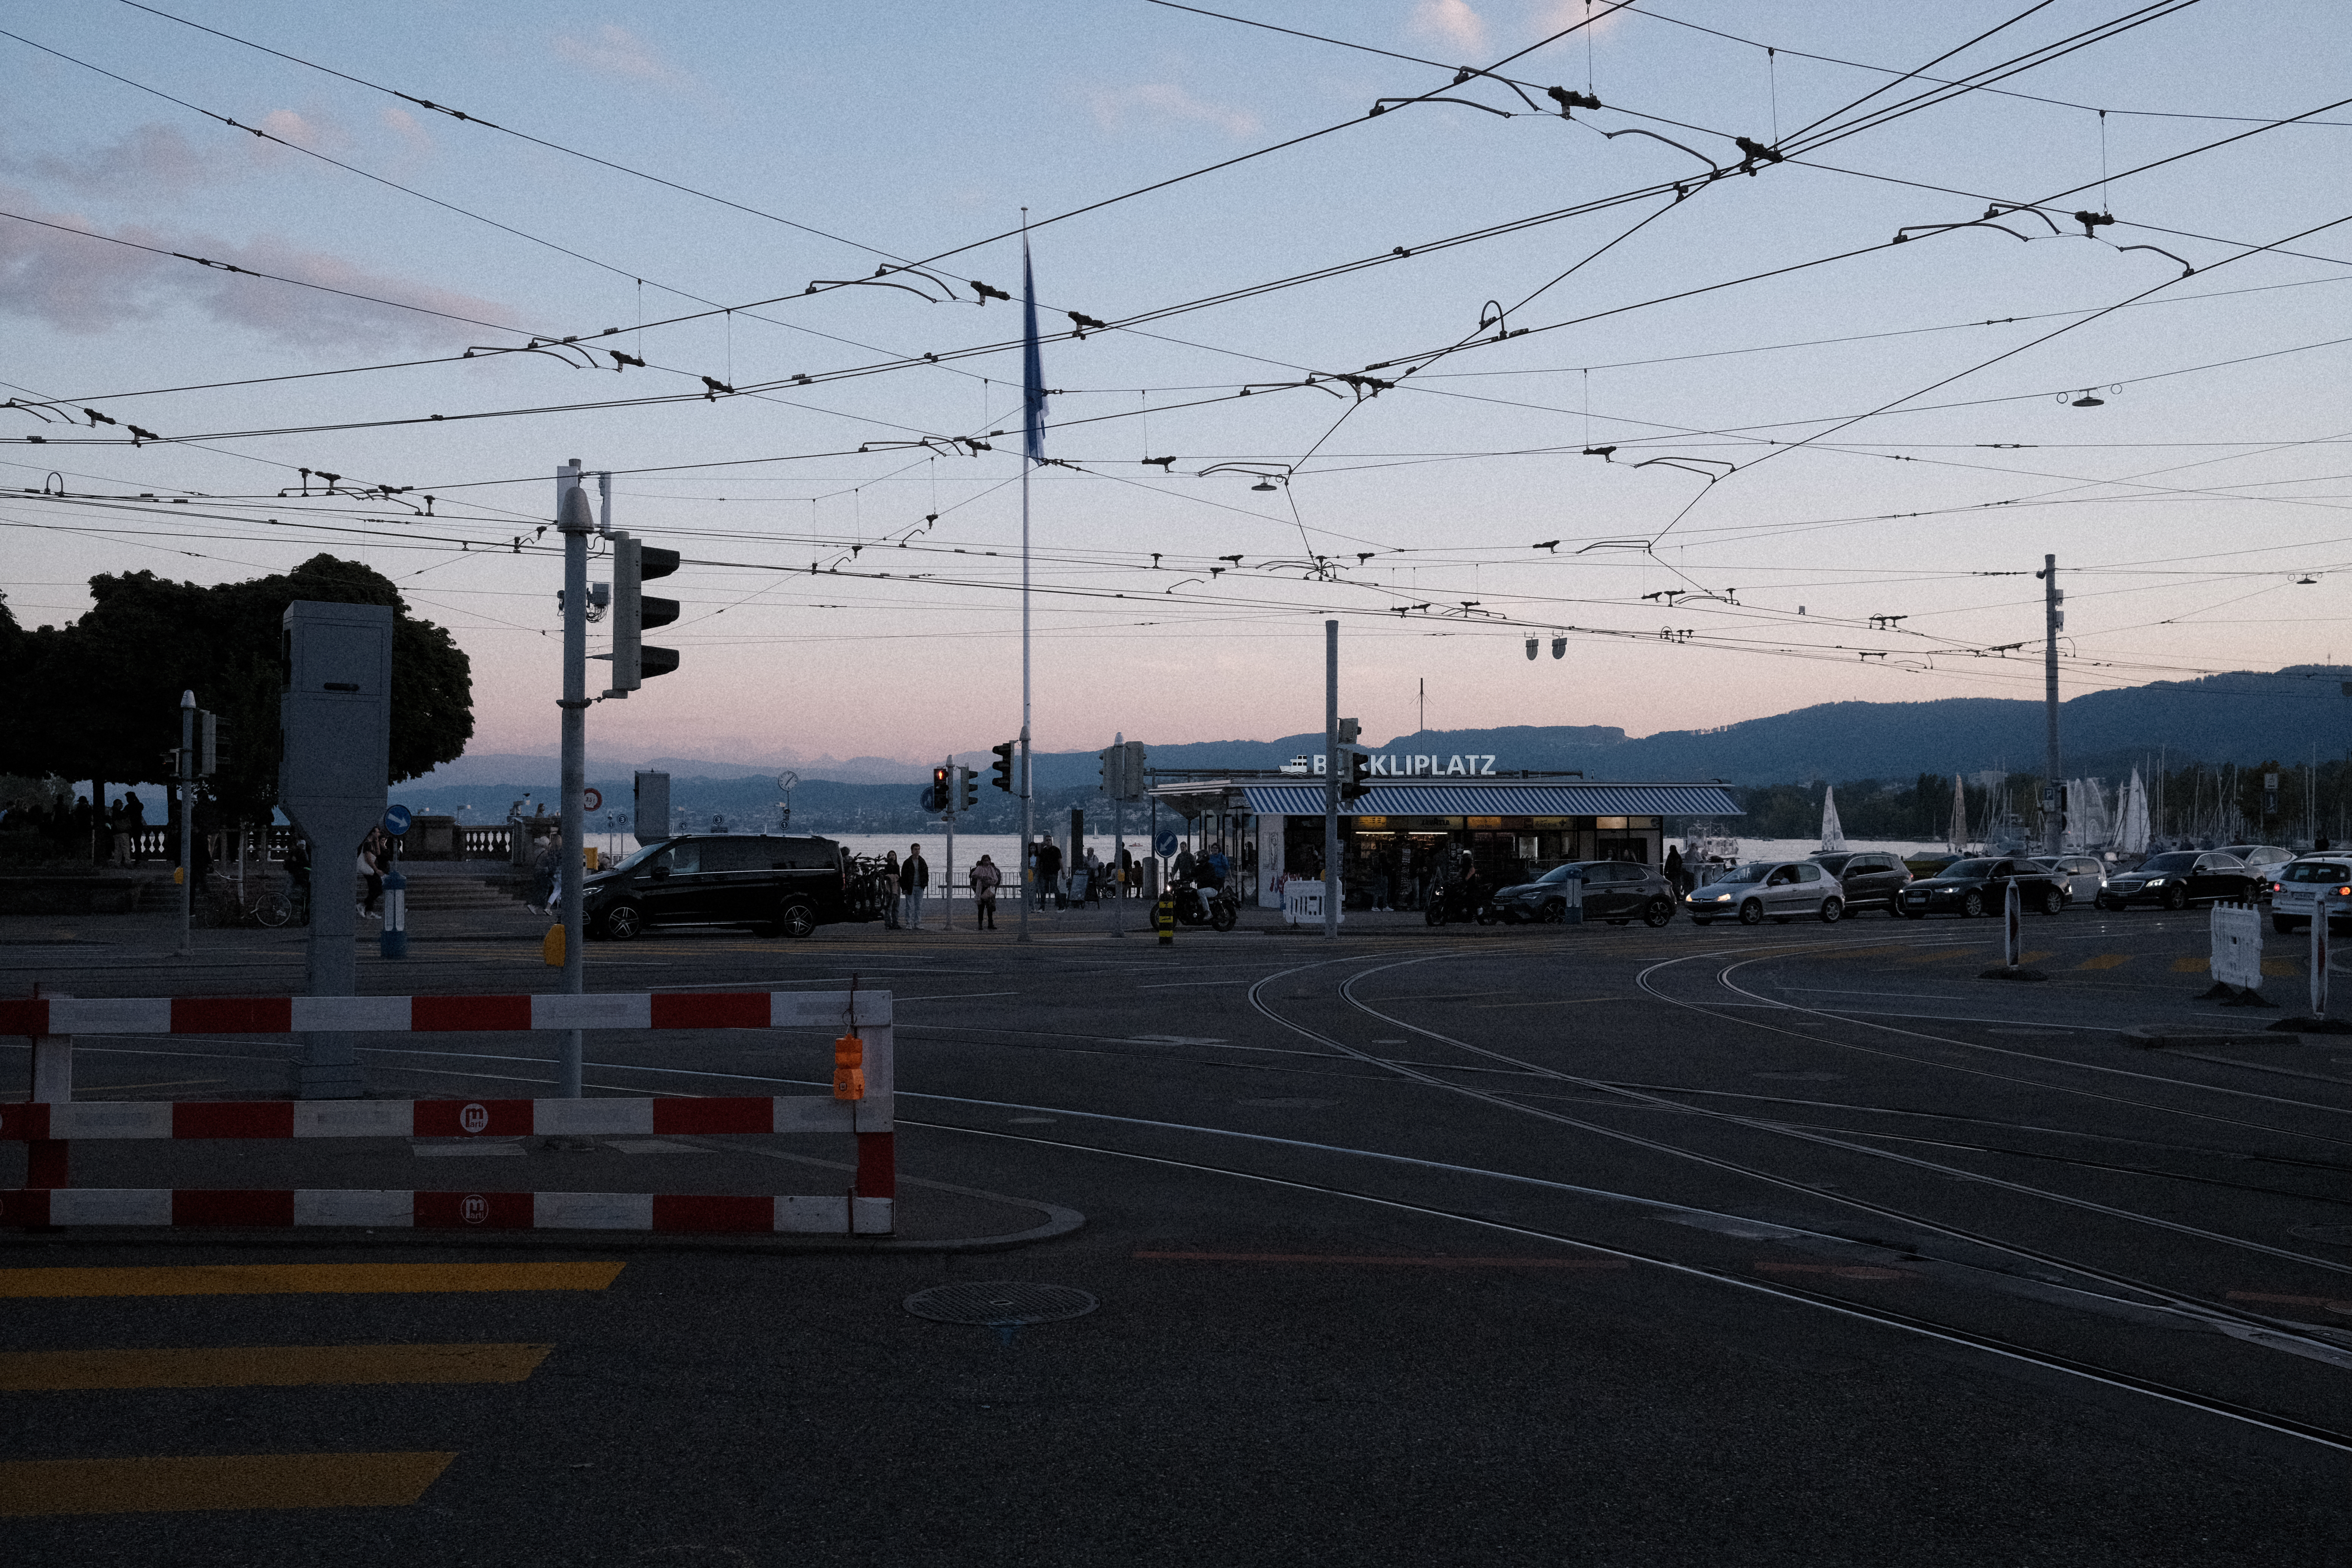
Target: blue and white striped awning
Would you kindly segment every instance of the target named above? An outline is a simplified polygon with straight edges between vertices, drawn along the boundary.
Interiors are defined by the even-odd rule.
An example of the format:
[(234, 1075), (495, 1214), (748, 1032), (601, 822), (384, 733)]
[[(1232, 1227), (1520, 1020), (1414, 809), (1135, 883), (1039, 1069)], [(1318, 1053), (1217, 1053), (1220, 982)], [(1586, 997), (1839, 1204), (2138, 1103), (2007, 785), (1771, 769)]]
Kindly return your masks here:
[[(1355, 805), (1343, 809), (1343, 815), (1381, 816), (1737, 816), (1745, 815), (1725, 790), (1714, 784), (1373, 784)], [(1244, 785), (1248, 810), (1261, 815), (1320, 816), (1324, 808), (1324, 787), (1318, 784)]]

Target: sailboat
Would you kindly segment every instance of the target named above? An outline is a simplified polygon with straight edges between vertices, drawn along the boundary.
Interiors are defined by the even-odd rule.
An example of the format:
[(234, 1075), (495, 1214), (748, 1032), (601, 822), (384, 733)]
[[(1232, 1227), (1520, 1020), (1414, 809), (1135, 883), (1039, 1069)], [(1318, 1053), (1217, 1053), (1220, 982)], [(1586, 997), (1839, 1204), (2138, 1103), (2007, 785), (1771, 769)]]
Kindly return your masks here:
[(1844, 852), (1849, 847), (1844, 836), (1834, 802), (1833, 786), (1825, 785), (1821, 836), (1820, 853)]
[(2147, 793), (2138, 771), (2135, 768), (2117, 805), (2114, 848), (2120, 853), (2137, 856), (2145, 855), (2150, 847), (2150, 828)]
[(1956, 773), (1950, 825), (1949, 849), (1956, 854), (1966, 854), (1968, 841), (1968, 819), (1964, 776)]

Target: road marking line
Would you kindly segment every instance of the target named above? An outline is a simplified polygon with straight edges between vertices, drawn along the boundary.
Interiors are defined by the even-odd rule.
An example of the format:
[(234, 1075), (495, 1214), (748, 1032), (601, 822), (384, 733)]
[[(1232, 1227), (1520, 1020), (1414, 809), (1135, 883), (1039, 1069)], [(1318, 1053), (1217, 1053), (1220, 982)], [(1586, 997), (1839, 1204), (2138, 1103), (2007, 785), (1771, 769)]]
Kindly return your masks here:
[(1590, 998), (1573, 998), (1495, 1004), (1481, 1004), (1480, 1007), (1471, 1010), (1493, 1010), (1519, 1007), (1575, 1005), (1630, 999), (1622, 996), (1601, 996)]
[(2306, 1296), (2233, 1291), (2227, 1292), (2228, 1299), (2269, 1303), (2319, 1307), (2334, 1312), (2352, 1314), (2352, 1300)]
[(547, 1344), (455, 1343), (442, 1344), (214, 1347), (180, 1349), (112, 1349), (0, 1353), (0, 1392), (405, 1384), (511, 1383), (525, 1381), (553, 1347)]
[(1211, 1252), (1137, 1250), (1130, 1255), (1135, 1259), (1150, 1260), (1344, 1265), (1438, 1268), (1571, 1268), (1616, 1270), (1631, 1268), (1628, 1261), (1615, 1258), (1478, 1258)]
[(417, 1452), (232, 1456), (0, 1462), (0, 1517), (206, 1510), (400, 1506), (414, 1504), (456, 1458), (455, 1453)]
[(598, 1261), (484, 1264), (339, 1264), (0, 1268), (0, 1299), (324, 1293), (408, 1293), (604, 1289), (625, 1265)]
[(1769, 1273), (1799, 1273), (1820, 1274), (1846, 1279), (1898, 1280), (1918, 1279), (1917, 1275), (1904, 1270), (1867, 1266), (1847, 1266), (1760, 1260), (1753, 1266), (1759, 1271)]
[(2077, 970), (2091, 971), (2111, 970), (2129, 963), (2133, 955), (2119, 953), (2102, 953), (2085, 960), (2074, 966)]
[(2170, 964), (2170, 972), (2176, 973), (2200, 973), (2209, 972), (2210, 960), (2209, 955), (2200, 957), (2183, 956), (2175, 958)]

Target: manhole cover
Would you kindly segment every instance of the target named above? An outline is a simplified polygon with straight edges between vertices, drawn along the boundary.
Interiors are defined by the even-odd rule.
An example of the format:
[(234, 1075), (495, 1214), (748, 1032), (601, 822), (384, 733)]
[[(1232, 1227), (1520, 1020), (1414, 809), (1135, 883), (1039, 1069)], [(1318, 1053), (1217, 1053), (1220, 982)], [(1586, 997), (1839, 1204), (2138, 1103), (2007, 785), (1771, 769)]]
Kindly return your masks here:
[(917, 1292), (904, 1300), (908, 1311), (936, 1321), (995, 1327), (1034, 1324), (1076, 1318), (1095, 1310), (1097, 1300), (1085, 1291), (1059, 1285), (1001, 1281), (988, 1281), (939, 1286)]
[(2342, 1245), (2352, 1245), (2352, 1226), (2339, 1225), (2313, 1225), (2290, 1227), (2290, 1234), (2304, 1239)]

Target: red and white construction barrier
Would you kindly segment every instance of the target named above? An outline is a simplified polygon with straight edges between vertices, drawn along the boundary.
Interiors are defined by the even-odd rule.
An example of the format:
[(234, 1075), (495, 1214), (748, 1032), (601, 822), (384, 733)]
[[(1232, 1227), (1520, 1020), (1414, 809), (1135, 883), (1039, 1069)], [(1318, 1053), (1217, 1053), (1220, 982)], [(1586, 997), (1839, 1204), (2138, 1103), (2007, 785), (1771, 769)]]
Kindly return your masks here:
[[(502, 996), (83, 999), (53, 996), (0, 1001), (0, 1035), (26, 1034), (35, 1041), (31, 1101), (0, 1105), (0, 1140), (27, 1143), (26, 1186), (0, 1194), (0, 1225), (638, 1230), (888, 1235), (895, 1225), (894, 1043), (889, 993), (761, 993)], [(837, 1028), (835, 1067), (862, 1058), (853, 1070), (835, 1073), (835, 1096), (498, 1100), (75, 1102), (70, 1098), (73, 1035), (793, 1027)], [(855, 1183), (842, 1194), (798, 1196), (309, 1190), (73, 1189), (66, 1180), (73, 1141), (677, 1135), (718, 1135), (850, 1132), (858, 1142)]]

